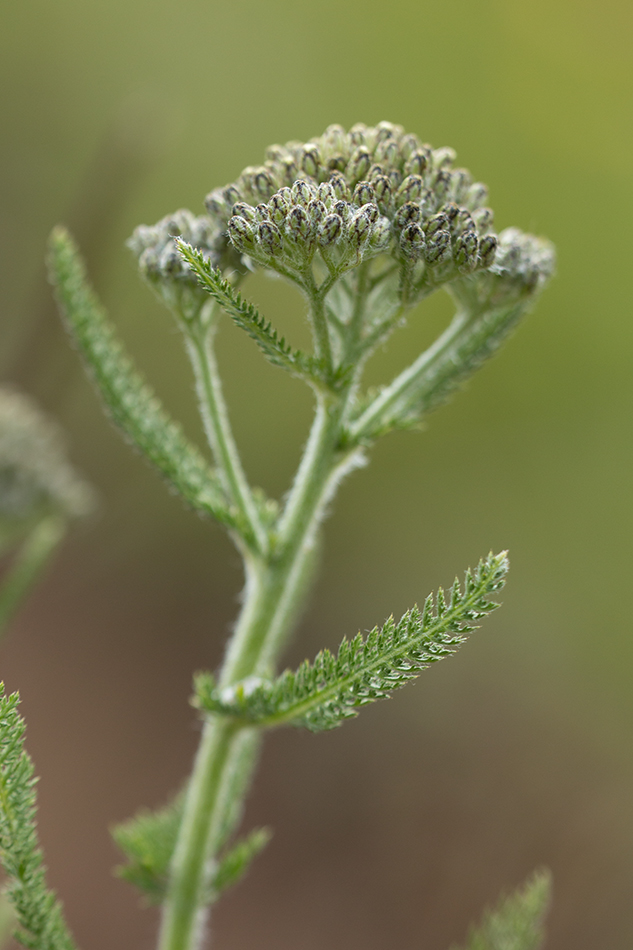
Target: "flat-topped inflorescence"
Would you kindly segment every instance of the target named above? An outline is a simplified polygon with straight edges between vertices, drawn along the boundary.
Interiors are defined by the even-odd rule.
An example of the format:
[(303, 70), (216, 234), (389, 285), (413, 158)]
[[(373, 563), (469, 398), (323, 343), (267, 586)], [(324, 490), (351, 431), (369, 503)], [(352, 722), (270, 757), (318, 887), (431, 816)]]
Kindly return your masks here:
[[(214, 268), (237, 275), (257, 267), (275, 270), (302, 285), (313, 272), (313, 264), (332, 281), (365, 261), (390, 258), (399, 265), (399, 298), (411, 305), (433, 289), (461, 277), (489, 270), (516, 286), (517, 279), (530, 289), (537, 289), (539, 274), (550, 275), (553, 264), (551, 246), (542, 242), (538, 251), (527, 247), (528, 238), (515, 229), (504, 232), (503, 248), (493, 226), (494, 214), (487, 205), (488, 189), (464, 168), (454, 167), (455, 152), (447, 147), (434, 149), (398, 125), (382, 122), (373, 128), (358, 123), (348, 133), (338, 124), (306, 143), (295, 142), (268, 147), (263, 165), (246, 167), (235, 181), (206, 195), (207, 216), (197, 217), (187, 211), (179, 211), (151, 227), (138, 227), (129, 243), (139, 259), (140, 270), (151, 282), (196, 284), (194, 275), (174, 244), (177, 236), (201, 251)], [(527, 280), (528, 271), (538, 275)]]

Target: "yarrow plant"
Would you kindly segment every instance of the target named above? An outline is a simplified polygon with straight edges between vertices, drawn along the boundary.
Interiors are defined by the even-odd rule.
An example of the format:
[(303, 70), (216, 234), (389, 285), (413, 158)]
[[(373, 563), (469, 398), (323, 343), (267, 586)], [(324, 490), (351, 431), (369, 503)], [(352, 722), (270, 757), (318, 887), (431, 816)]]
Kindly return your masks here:
[[(486, 556), (446, 593), (441, 589), (402, 617), (342, 643), (336, 655), (325, 650), (293, 672), (276, 670), (311, 577), (315, 541), (340, 481), (365, 462), (376, 439), (393, 430), (416, 426), (490, 357), (536, 299), (554, 269), (554, 252), (549, 242), (512, 228), (496, 233), (485, 186), (455, 164), (451, 148), (434, 149), (396, 125), (384, 122), (375, 126), (329, 127), (320, 138), (268, 148), (263, 164), (246, 168), (236, 181), (207, 195), (204, 216), (181, 209), (152, 226), (138, 227), (129, 243), (146, 281), (175, 317), (191, 361), (212, 461), (187, 440), (133, 364), (94, 295), (70, 236), (60, 228), (51, 235), (50, 268), (62, 314), (114, 422), (191, 508), (224, 524), (243, 558), (246, 581), (242, 607), (219, 671), (196, 674), (193, 701), (204, 722), (193, 771), (180, 795), (158, 812), (144, 812), (114, 831), (128, 861), (119, 872), (163, 908), (158, 950), (199, 950), (207, 941), (210, 908), (264, 846), (269, 833), (261, 828), (234, 839), (265, 730), (287, 724), (317, 731), (336, 727), (371, 702), (387, 697), (431, 664), (453, 654), (496, 604), (508, 570), (506, 553)], [(315, 417), (296, 476), (281, 504), (249, 484), (232, 433), (213, 346), (215, 330), (225, 314), (251, 337), (268, 361), (306, 383), (314, 393)], [(31, 767), (21, 744), (23, 731), (14, 696), (2, 698), (0, 765), (2, 776), (0, 842), (21, 926), (19, 937), (28, 947), (73, 947), (54, 898), (45, 888), (34, 830)], [(423, 299), (443, 287), (453, 298), (457, 312), (445, 331), (403, 371), (377, 392), (362, 389), (366, 361)], [(469, 950), (536, 950), (541, 944), (549, 877), (543, 872), (498, 907), (468, 939)], [(249, 273), (259, 269), (282, 276), (300, 290), (312, 333), (312, 352), (299, 352), (241, 292)], [(32, 854), (31, 892), (17, 871), (15, 854)]]

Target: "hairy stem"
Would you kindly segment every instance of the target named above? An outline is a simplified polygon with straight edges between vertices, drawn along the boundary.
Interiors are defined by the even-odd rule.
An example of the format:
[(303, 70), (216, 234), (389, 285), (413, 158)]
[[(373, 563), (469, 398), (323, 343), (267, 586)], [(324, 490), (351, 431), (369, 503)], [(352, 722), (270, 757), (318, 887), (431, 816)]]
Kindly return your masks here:
[(197, 332), (187, 332), (185, 337), (188, 352), (195, 374), (197, 391), (206, 435), (212, 450), (225, 491), (249, 528), (259, 553), (265, 553), (268, 547), (268, 539), (255, 505), (234, 440), (223, 395), (219, 374), (212, 346), (212, 331), (206, 330)]
[[(250, 675), (269, 675), (283, 646), (308, 580), (315, 535), (328, 502), (344, 474), (356, 463), (358, 452), (341, 453), (337, 448), (345, 399), (341, 397), (335, 401), (320, 399), (310, 437), (280, 522), (276, 550), (266, 559), (246, 558), (247, 579), (244, 604), (219, 677), (220, 686), (225, 688)], [(221, 844), (222, 829), (226, 827), (228, 813), (245, 794), (259, 738), (252, 730), (242, 731), (222, 720), (212, 718), (205, 724), (185, 803), (183, 819), (172, 865), (170, 886), (164, 910), (159, 950), (199, 950), (208, 914), (205, 902), (214, 859)]]

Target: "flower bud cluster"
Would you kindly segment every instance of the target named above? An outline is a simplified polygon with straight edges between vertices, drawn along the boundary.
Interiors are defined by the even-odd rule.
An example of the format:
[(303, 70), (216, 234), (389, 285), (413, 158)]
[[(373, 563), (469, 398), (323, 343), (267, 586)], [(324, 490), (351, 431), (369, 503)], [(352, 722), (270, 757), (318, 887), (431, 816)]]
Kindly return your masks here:
[(494, 264), (490, 269), (491, 273), (503, 277), (504, 283), (514, 285), (516, 290), (531, 293), (540, 291), (544, 285), (553, 274), (555, 267), (555, 254), (553, 245), (548, 241), (523, 232), (516, 228), (507, 228), (499, 234), (499, 245)]
[[(497, 245), (492, 211), (485, 206), (488, 190), (464, 169), (452, 167), (456, 155), (451, 148), (434, 149), (394, 124), (383, 122), (372, 128), (358, 124), (348, 132), (338, 125), (330, 126), (323, 135), (306, 143), (293, 142), (268, 148), (264, 164), (246, 168), (235, 182), (206, 196), (206, 208), (219, 230), (228, 229), (230, 241), (237, 250), (265, 264), (267, 256), (290, 252), (293, 239), (309, 248), (336, 246), (343, 256), (354, 242), (366, 249), (389, 251), (396, 259), (433, 266), (450, 263), (462, 274), (492, 265)], [(335, 202), (346, 202), (345, 212), (334, 209)]]
[(66, 459), (64, 439), (57, 425), (41, 413), (29, 398), (8, 387), (1, 387), (0, 392), (0, 543), (4, 533), (13, 529), (19, 524), (41, 516), (49, 511), (56, 511), (66, 516), (74, 517), (87, 514), (94, 505), (94, 496), (91, 488), (73, 470)]
[(182, 209), (164, 218), (152, 226), (140, 225), (127, 243), (137, 257), (141, 274), (151, 281), (175, 281), (197, 287), (197, 281), (189, 266), (182, 258), (175, 244), (175, 238), (180, 237), (200, 250), (213, 266), (222, 268), (239, 266), (239, 258), (228, 244), (225, 228), (221, 228), (207, 216), (196, 217), (188, 210)]
[(373, 189), (363, 187), (363, 182), (351, 193), (341, 172), (332, 172), (329, 181), (318, 184), (313, 180), (300, 179), (274, 193), (267, 202), (261, 202), (256, 206), (241, 202), (234, 203), (228, 225), (229, 238), (234, 248), (265, 266), (275, 259), (291, 268), (308, 264), (318, 249), (327, 261), (340, 266), (354, 263), (387, 250), (391, 239), (390, 221), (380, 214)]

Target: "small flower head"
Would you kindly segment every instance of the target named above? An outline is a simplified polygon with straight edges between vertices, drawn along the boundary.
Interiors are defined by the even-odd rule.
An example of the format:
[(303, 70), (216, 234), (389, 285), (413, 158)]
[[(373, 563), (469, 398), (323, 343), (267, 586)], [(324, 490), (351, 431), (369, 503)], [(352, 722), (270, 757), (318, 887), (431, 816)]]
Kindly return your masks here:
[(89, 513), (95, 504), (93, 490), (72, 468), (66, 458), (65, 441), (59, 427), (39, 410), (31, 399), (4, 385), (0, 390), (0, 542), (48, 513), (56, 512), (66, 517), (78, 517)]

